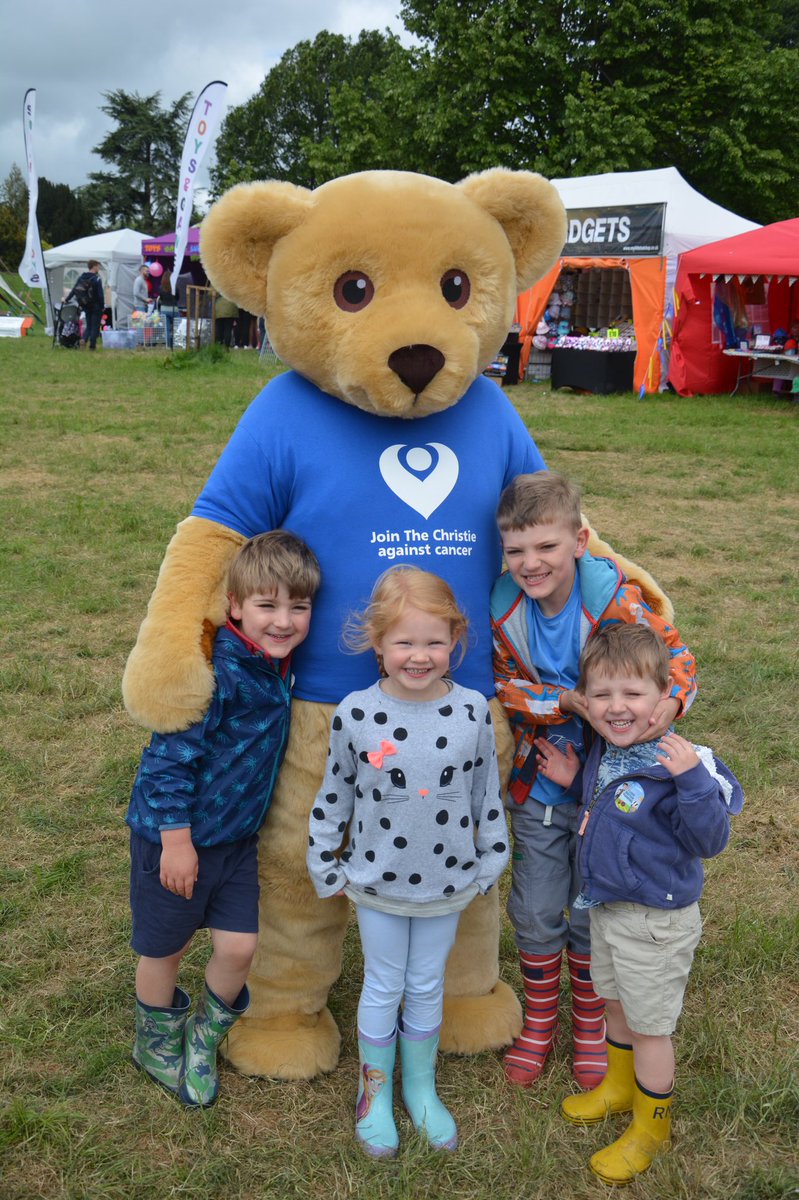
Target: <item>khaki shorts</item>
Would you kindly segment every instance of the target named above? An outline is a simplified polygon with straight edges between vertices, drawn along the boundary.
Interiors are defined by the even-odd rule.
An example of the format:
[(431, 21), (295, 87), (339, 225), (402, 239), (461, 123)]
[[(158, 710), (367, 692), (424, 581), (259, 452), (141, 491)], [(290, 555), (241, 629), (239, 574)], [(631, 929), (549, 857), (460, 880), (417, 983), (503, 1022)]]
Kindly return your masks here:
[(698, 903), (674, 910), (659, 909), (630, 902), (612, 902), (590, 909), (591, 941), (591, 974), (595, 990), (602, 998), (620, 1001), (628, 1027), (634, 1032), (650, 1036), (667, 1036), (672, 1034), (679, 1016), (695, 950), (701, 937), (702, 924)]

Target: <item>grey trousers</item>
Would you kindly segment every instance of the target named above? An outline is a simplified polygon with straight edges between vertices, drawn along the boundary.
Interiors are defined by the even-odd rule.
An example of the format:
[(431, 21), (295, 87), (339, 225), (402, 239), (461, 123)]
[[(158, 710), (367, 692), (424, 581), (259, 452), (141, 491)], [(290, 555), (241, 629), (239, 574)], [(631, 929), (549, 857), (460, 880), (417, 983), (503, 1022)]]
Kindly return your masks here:
[(589, 910), (573, 909), (573, 902), (580, 890), (581, 883), (577, 869), (577, 830), (582, 808), (575, 800), (549, 807), (529, 796), (523, 805), (512, 804), (510, 808), (513, 838), (512, 881), (507, 907), (508, 916), (514, 928), (516, 944), (525, 953), (541, 955), (556, 953), (567, 946), (575, 953), (586, 954), (590, 952)]

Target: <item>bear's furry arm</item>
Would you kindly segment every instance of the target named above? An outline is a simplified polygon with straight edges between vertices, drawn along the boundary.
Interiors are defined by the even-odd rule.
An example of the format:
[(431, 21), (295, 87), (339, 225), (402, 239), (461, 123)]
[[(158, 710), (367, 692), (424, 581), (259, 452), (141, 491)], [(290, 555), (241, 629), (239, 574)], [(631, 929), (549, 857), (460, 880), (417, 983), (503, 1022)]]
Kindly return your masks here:
[(583, 513), (583, 522), (588, 526), (590, 534), (587, 549), (593, 557), (608, 557), (616, 562), (627, 579), (639, 588), (646, 604), (659, 616), (669, 623), (674, 621), (674, 610), (671, 601), (648, 571), (616, 551), (610, 544), (603, 540), (591, 526)]
[(128, 659), (122, 683), (123, 700), (131, 717), (146, 728), (162, 733), (183, 730), (203, 717), (213, 695), (214, 679), (209, 660), (215, 628), (225, 623), (227, 616), (226, 582), (229, 563), (246, 540), (241, 534), (205, 518), (190, 517), (180, 523), (168, 547), (136, 643)]

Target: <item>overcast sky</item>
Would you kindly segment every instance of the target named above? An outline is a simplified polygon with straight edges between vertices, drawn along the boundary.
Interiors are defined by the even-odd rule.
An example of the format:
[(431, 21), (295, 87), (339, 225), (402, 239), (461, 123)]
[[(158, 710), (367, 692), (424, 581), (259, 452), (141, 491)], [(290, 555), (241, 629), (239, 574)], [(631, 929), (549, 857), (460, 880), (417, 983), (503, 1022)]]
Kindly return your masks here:
[[(75, 187), (85, 184), (90, 171), (109, 169), (91, 150), (114, 124), (100, 109), (102, 93), (118, 88), (148, 96), (160, 90), (165, 104), (190, 91), (195, 98), (208, 81), (220, 79), (228, 83), (227, 104), (234, 107), (249, 98), (285, 52), (303, 39), (312, 39), (323, 29), (355, 38), (363, 28), (403, 32), (398, 16), (401, 0), (194, 0), (190, 3), (136, 4), (110, 0), (103, 4), (86, 0), (42, 0), (29, 5), (4, 2), (0, 30), (0, 178), (4, 180), (14, 162), (25, 173), (22, 109), (26, 89), (36, 87), (35, 160), (39, 176)], [(208, 184), (207, 163), (197, 185)]]

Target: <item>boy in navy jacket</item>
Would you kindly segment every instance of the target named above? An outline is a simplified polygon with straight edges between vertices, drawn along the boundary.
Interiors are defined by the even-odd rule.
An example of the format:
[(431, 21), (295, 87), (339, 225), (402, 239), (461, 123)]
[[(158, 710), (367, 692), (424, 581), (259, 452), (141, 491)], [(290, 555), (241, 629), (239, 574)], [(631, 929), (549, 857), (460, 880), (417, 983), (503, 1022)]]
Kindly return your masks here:
[[(200, 722), (181, 732), (154, 735), (142, 755), (126, 818), (131, 830), (131, 870), (132, 948), (140, 956), (136, 974), (136, 1037), (133, 1063), (190, 1106), (207, 1106), (216, 1099), (219, 1083), (215, 1060), (218, 1044), (250, 1004), (246, 980), (256, 948), (259, 894), (257, 845), (287, 741), (290, 715), (290, 655), (309, 633), (312, 600), (320, 584), (319, 565), (312, 551), (296, 536), (282, 529), (252, 537), (240, 550), (229, 571), (230, 620), (217, 632), (212, 657), (216, 686), (209, 710)], [(209, 927), (213, 950), (206, 969), (204, 991), (194, 1016), (188, 1019), (189, 997), (176, 985), (179, 965), (197, 928)]]
[(582, 771), (582, 801), (578, 858), (583, 888), (574, 905), (590, 909), (593, 986), (606, 1003), (608, 1066), (606, 1078), (594, 1090), (564, 1099), (561, 1113), (576, 1125), (592, 1125), (614, 1112), (633, 1112), (632, 1123), (618, 1140), (593, 1156), (590, 1167), (606, 1184), (628, 1184), (669, 1146), (674, 1072), (673, 1034), (701, 930), (698, 902), (703, 886), (702, 859), (720, 854), (730, 837), (730, 815), (741, 811), (744, 796), (737, 778), (705, 747), (693, 745), (672, 731), (652, 741), (650, 716), (669, 688), (669, 651), (660, 637), (646, 625), (615, 625), (599, 630), (583, 650), (577, 691), (584, 696), (589, 722), (598, 735), (583, 769), (572, 747), (564, 754), (543, 738), (536, 741), (539, 771), (567, 788)]

